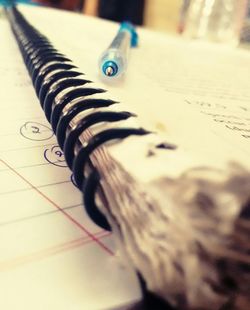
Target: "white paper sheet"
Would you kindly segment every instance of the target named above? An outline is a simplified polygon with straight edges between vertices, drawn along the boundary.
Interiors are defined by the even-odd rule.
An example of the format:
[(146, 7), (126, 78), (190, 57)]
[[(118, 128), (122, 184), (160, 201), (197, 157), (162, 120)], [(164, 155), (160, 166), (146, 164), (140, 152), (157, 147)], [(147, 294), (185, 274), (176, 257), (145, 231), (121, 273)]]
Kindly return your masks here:
[[(140, 44), (137, 49), (131, 50), (128, 69), (123, 79), (114, 83), (105, 83), (99, 79), (97, 64), (99, 56), (110, 42), (117, 30), (118, 24), (81, 15), (48, 9), (23, 7), (22, 11), (32, 24), (44, 33), (59, 50), (73, 60), (87, 78), (97, 81), (98, 86), (110, 90), (105, 96), (122, 102), (119, 106), (121, 110), (127, 110), (138, 113), (137, 124), (158, 133), (143, 137), (131, 137), (120, 143), (108, 147), (110, 154), (117, 160), (140, 182), (149, 182), (161, 176), (176, 176), (190, 167), (207, 166), (219, 167), (235, 161), (250, 169), (249, 123), (250, 115), (249, 108), (250, 86), (249, 78), (250, 52), (220, 46), (186, 42), (166, 35), (139, 29)], [(20, 303), (26, 309), (102, 309), (128, 303), (139, 298), (138, 288), (132, 274), (122, 269), (110, 252), (114, 250), (109, 237), (89, 221), (82, 210), (80, 193), (71, 185), (69, 169), (53, 165), (62, 163), (53, 152), (56, 145), (55, 137), (46, 129), (49, 125), (44, 118), (7, 23), (1, 22), (1, 63), (0, 70), (2, 78), (1, 105), (1, 158), (0, 165), (1, 187), (1, 240), (0, 285), (4, 298), (0, 299), (0, 307), (6, 309), (20, 309)], [(177, 146), (176, 150), (161, 150), (154, 147), (161, 142), (171, 143)], [(37, 140), (37, 126), (45, 140)], [(147, 156), (152, 150), (155, 156)], [(228, 123), (232, 120), (239, 123)]]
[[(51, 23), (52, 15), (57, 22), (60, 12), (54, 10), (49, 14), (40, 15), (38, 11), (30, 10), (32, 14), (27, 13), (31, 21), (49, 37), (56, 47), (75, 61), (87, 78), (94, 80), (100, 86), (110, 91), (104, 95), (121, 102), (120, 109), (134, 112), (139, 116), (136, 120), (138, 124), (159, 134), (140, 138), (129, 138), (122, 143), (108, 148), (110, 152), (135, 178), (143, 182), (149, 181), (157, 177), (167, 175), (176, 176), (184, 170), (194, 166), (225, 166), (231, 162), (237, 162), (250, 169), (249, 157), (250, 153), (249, 138), (250, 124), (249, 120), (250, 116), (249, 106), (250, 90), (249, 70), (250, 66), (250, 55), (249, 51), (221, 45), (190, 41), (139, 28), (139, 48), (131, 49), (128, 69), (125, 75), (121, 80), (110, 83), (104, 83), (100, 78), (97, 65), (99, 56), (109, 43), (116, 32), (118, 25), (114, 23), (85, 16), (70, 14), (64, 14), (64, 24)], [(148, 150), (160, 141), (174, 143), (177, 147), (176, 151), (155, 150), (155, 156), (147, 157)], [(242, 124), (235, 128), (227, 123), (232, 115), (235, 120), (240, 119)], [(225, 116), (213, 117), (219, 113)]]
[(0, 308), (6, 310), (29, 309), (68, 309), (119, 309), (140, 299), (140, 290), (134, 273), (122, 263), (117, 257), (112, 235), (97, 227), (87, 216), (82, 205), (82, 195), (71, 182), (71, 172), (67, 167), (50, 127), (45, 118), (22, 60), (16, 43), (6, 20), (2, 19), (0, 23), (0, 36), (1, 54), (0, 73), (1, 77), (0, 108), (1, 119), (0, 126), (0, 284), (1, 297), (0, 302)]

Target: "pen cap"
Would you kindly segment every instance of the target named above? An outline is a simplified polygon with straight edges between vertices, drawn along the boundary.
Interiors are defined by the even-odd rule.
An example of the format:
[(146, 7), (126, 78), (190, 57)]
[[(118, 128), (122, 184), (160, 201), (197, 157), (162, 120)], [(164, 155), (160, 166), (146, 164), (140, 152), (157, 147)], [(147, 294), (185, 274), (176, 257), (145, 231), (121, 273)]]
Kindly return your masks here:
[(134, 26), (129, 22), (122, 22), (120, 27), (119, 31), (126, 31), (130, 33), (131, 39), (131, 47), (136, 47), (138, 44), (138, 35), (136, 31)]

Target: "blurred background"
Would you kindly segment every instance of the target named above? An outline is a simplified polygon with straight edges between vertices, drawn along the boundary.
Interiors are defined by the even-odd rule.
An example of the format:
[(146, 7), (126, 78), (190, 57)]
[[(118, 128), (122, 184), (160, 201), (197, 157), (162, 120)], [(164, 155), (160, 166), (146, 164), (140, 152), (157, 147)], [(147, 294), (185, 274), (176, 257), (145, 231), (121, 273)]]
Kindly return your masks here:
[(239, 40), (250, 41), (249, 0), (25, 0), (19, 1), (39, 4), (77, 12), (120, 22), (125, 20), (131, 22), (136, 25), (142, 25), (152, 29), (174, 33), (183, 33), (187, 36), (192, 38), (207, 39), (211, 41), (234, 44), (238, 44)]
[(38, 2), (44, 5), (55, 7), (67, 10), (78, 11), (88, 15), (97, 16), (116, 21), (128, 20), (137, 25), (144, 25), (152, 28), (169, 31), (175, 31), (178, 22), (180, 9), (184, 1), (180, 0), (36, 0), (33, 2)]

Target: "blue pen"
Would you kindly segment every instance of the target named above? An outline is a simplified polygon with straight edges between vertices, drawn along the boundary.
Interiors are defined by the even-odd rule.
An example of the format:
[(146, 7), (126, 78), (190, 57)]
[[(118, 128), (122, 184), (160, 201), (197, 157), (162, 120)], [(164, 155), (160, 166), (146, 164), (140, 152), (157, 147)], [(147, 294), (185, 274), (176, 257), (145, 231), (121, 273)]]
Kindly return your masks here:
[(108, 48), (104, 52), (101, 56), (99, 61), (99, 65), (102, 75), (109, 77), (118, 77), (126, 70), (128, 58), (129, 48), (137, 46), (138, 36), (133, 25), (128, 22), (122, 22), (119, 31)]

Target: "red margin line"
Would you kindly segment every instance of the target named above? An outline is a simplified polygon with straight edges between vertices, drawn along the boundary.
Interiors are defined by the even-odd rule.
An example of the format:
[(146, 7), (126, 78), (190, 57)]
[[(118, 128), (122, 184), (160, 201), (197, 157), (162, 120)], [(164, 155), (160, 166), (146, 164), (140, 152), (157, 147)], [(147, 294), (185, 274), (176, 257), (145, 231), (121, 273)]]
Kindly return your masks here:
[[(39, 251), (22, 256), (17, 257), (13, 259), (10, 259), (6, 261), (0, 262), (0, 273), (20, 267), (29, 263), (39, 261), (43, 259), (57, 254), (77, 248), (93, 242), (94, 241), (87, 236), (80, 238), (67, 242), (53, 246), (49, 248), (43, 249)], [(96, 234), (96, 237), (101, 239), (106, 237), (110, 235), (110, 233), (101, 232)]]
[(29, 185), (30, 185), (32, 189), (33, 189), (45, 199), (48, 201), (56, 208), (62, 213), (63, 213), (66, 218), (72, 222), (79, 228), (86, 233), (89, 237), (91, 239), (94, 241), (109, 254), (112, 255), (114, 255), (113, 251), (112, 251), (104, 244), (97, 238), (91, 233), (81, 224), (78, 222), (71, 216), (65, 211), (62, 209), (52, 200), (43, 193), (30, 182), (25, 178), (18, 172), (3, 160), (1, 158), (0, 161), (5, 165), (14, 173), (18, 176)]

